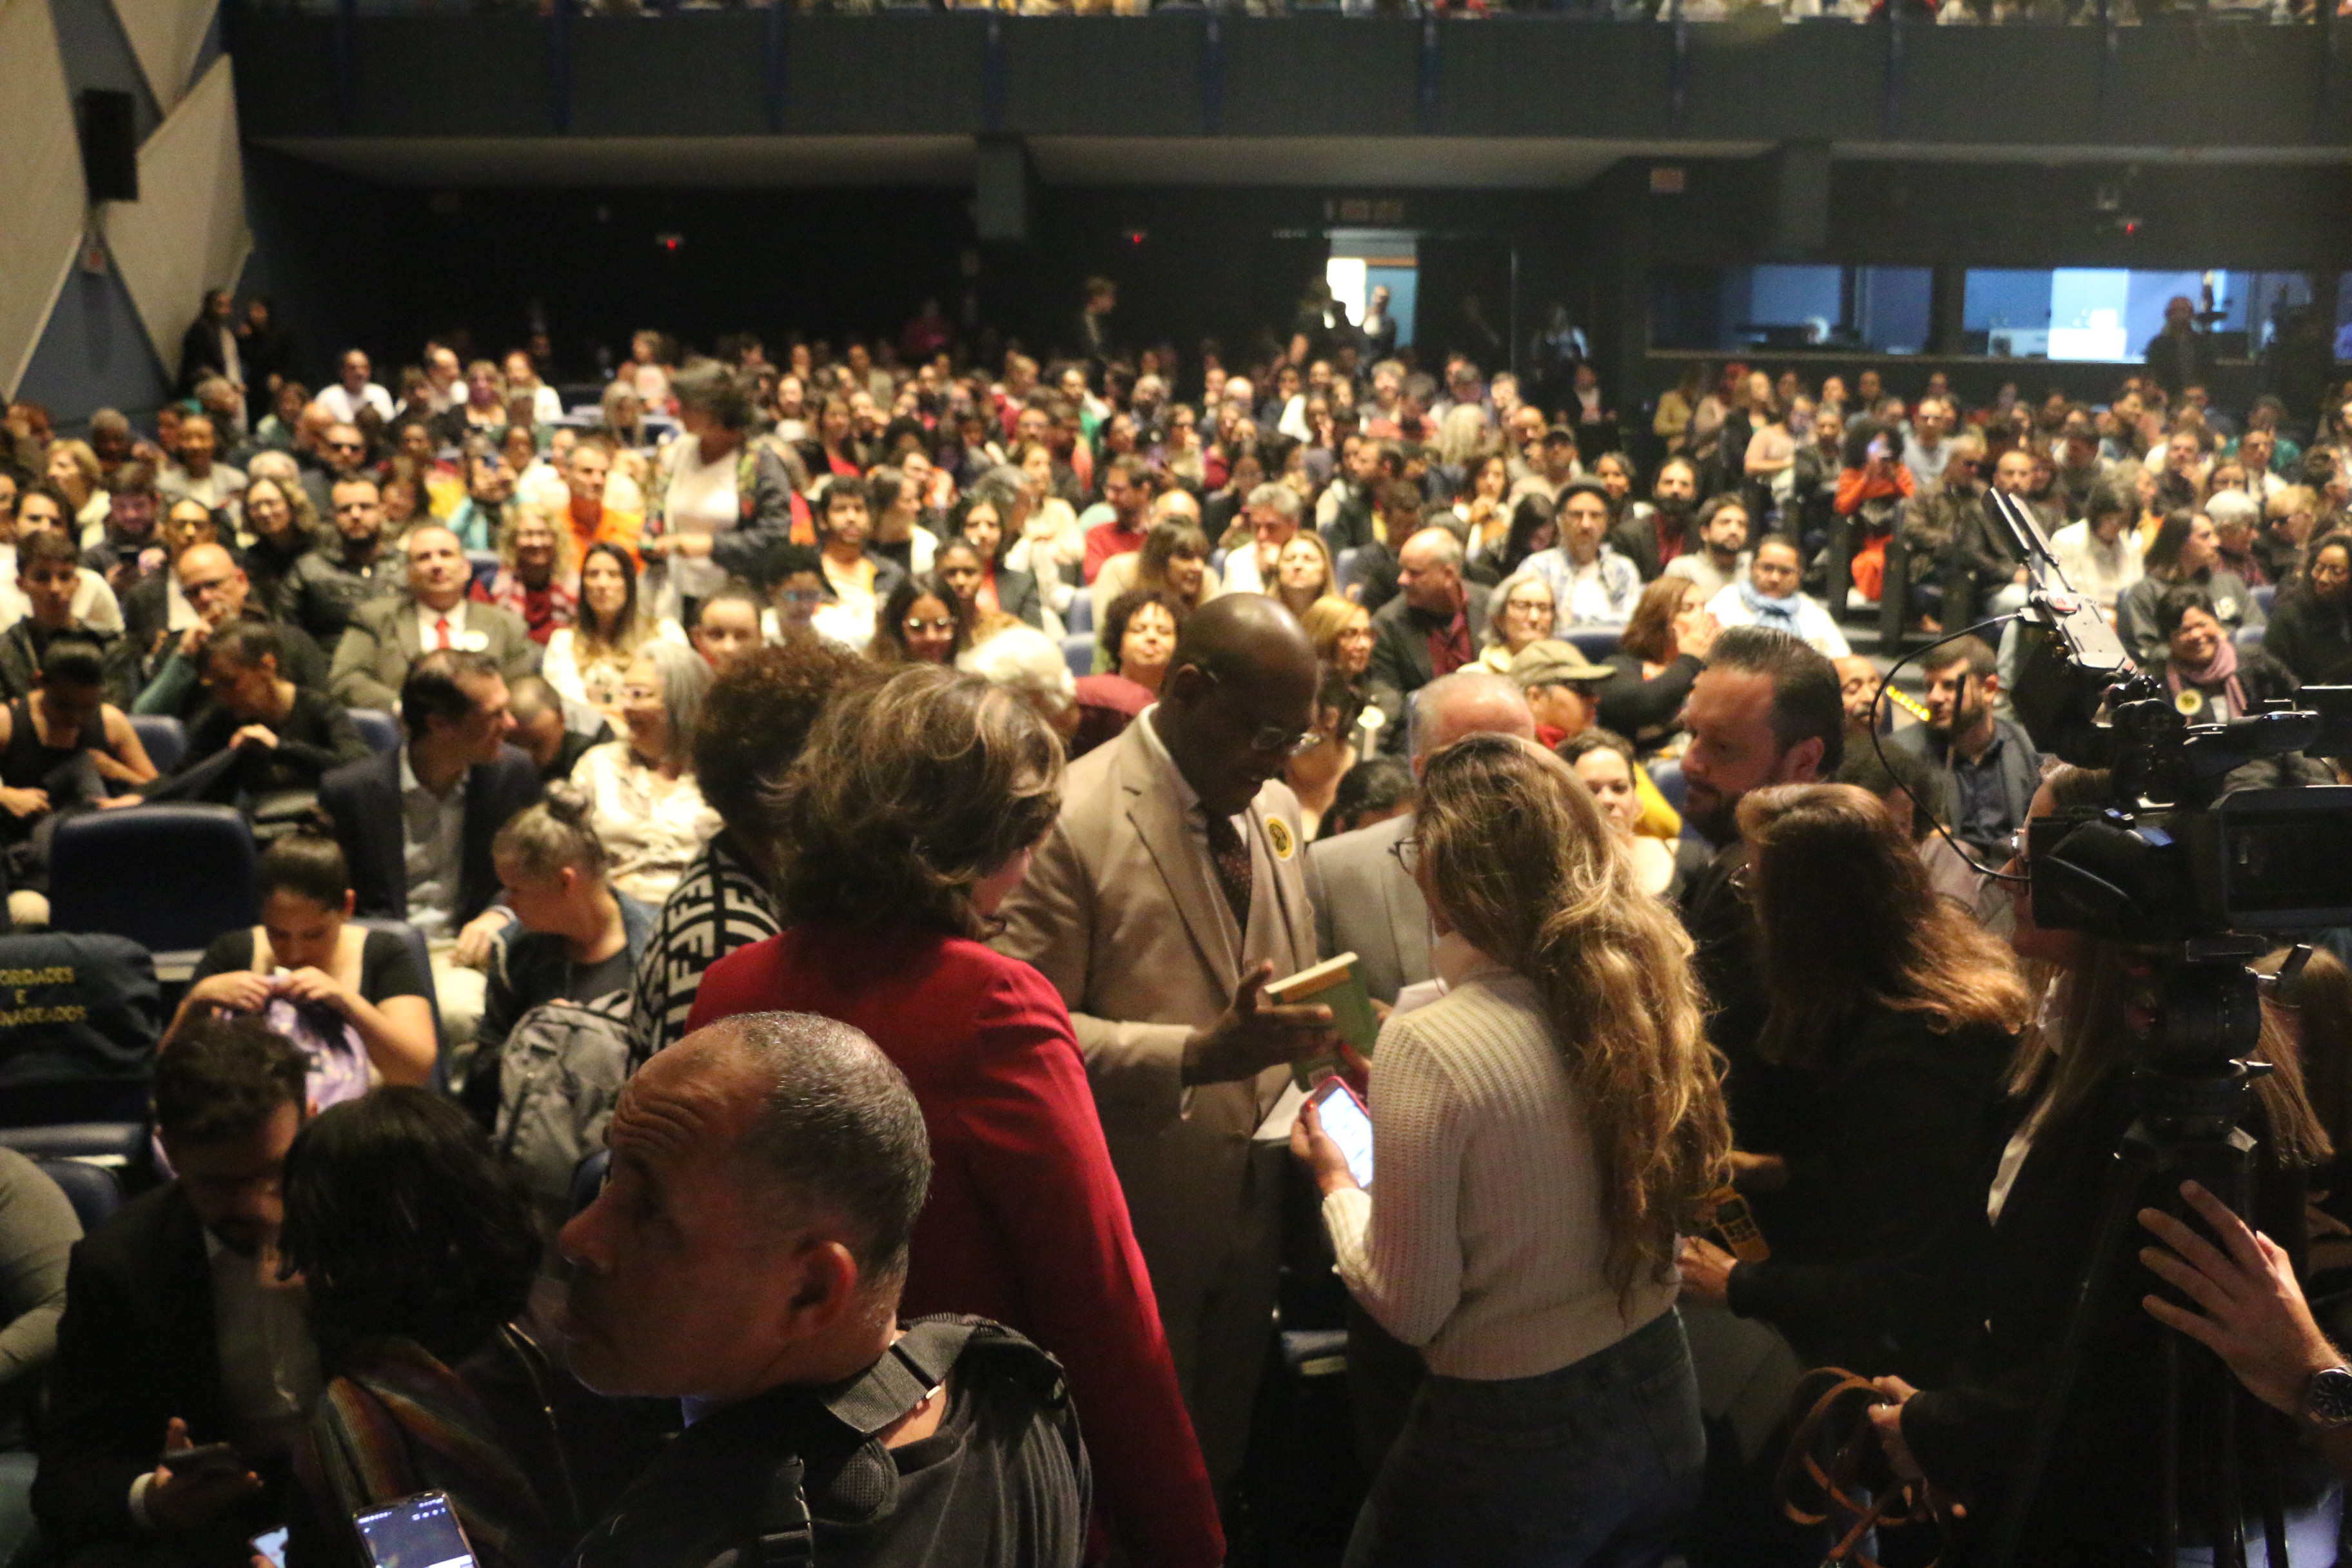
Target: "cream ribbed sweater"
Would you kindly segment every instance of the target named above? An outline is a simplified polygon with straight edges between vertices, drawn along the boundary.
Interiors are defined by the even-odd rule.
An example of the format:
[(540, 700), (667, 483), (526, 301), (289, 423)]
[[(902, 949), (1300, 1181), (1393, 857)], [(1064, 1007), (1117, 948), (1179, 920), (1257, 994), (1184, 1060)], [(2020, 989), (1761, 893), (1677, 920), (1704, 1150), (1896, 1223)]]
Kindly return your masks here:
[(1604, 1273), (1607, 1237), (1598, 1205), (1598, 1175), (1586, 1126), (1532, 983), (1449, 936), (1433, 956), (1453, 990), (1434, 1005), (1394, 1016), (1381, 1032), (1370, 1080), (1376, 1193), (1349, 1188), (1327, 1195), (1322, 1209), (1343, 1279), (1358, 1300), (1393, 1335), (1423, 1350), (1431, 1372), (1457, 1378), (1492, 1380), (1541, 1375), (1606, 1348), (1671, 1307), (1676, 1287), (1641, 1279), (1624, 1312)]

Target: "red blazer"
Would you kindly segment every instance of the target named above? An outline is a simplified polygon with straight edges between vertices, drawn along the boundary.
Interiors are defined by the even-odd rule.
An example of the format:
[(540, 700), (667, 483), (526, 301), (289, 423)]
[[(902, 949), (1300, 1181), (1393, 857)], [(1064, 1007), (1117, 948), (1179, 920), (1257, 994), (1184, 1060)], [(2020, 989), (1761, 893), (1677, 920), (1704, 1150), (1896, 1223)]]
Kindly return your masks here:
[(876, 933), (817, 925), (797, 928), (730, 953), (706, 972), (688, 1021), (689, 1030), (733, 1015), (764, 1011), (805, 1011), (845, 1022), (866, 1034), (906, 1075), (923, 1110), (935, 1170), (914, 1234), (902, 1313), (968, 1312), (997, 1320), (1030, 1337), (1063, 1361), (1104, 1498), (1128, 1552), (1138, 1563), (1215, 1566), (1225, 1553), (1213, 1489), (1179, 1389), (1148, 1273), (1110, 1159), (1065, 1004), (1035, 969), (971, 942), (933, 933)]

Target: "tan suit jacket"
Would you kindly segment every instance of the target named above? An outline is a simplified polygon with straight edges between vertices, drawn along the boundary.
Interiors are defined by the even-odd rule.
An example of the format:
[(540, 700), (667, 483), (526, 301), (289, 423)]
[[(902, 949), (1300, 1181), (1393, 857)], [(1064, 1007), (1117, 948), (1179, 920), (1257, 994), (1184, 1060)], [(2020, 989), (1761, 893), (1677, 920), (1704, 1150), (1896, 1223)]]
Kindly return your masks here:
[(1270, 959), (1277, 980), (1318, 962), (1296, 799), (1285, 784), (1269, 781), (1246, 813), (1255, 878), (1246, 931), (1234, 920), (1202, 838), (1186, 829), (1170, 766), (1156, 754), (1139, 721), (1069, 769), (1061, 816), (1003, 909), (1000, 950), (1032, 963), (1063, 994), (1076, 1030), (1213, 1480), (1224, 1486), (1238, 1469), (1270, 1321), (1278, 1258), (1280, 1191), (1286, 1147), (1251, 1140), (1283, 1089), (1287, 1069), (1272, 1068), (1253, 1080), (1184, 1089), (1180, 1077), (1184, 1039), (1223, 1012), (1244, 971)]

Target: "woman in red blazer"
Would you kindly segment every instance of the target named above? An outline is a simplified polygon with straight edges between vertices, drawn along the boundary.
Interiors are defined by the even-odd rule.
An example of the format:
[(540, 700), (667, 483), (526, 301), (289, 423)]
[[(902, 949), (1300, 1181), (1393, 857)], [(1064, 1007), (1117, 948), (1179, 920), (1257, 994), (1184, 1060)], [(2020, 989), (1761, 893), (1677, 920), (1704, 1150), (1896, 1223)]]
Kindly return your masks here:
[(702, 979), (688, 1030), (741, 1013), (795, 1010), (829, 1016), (866, 1032), (906, 1075), (923, 1110), (935, 1170), (914, 1234), (902, 1313), (969, 1312), (994, 1319), (1025, 1334), (1063, 1361), (1111, 1521), (1135, 1563), (1212, 1566), (1225, 1555), (1215, 1502), (1171, 1361), (1149, 1277), (1109, 1157), (1066, 1010), (1057, 992), (1032, 968), (976, 941), (1058, 814), (1062, 762), (1058, 742), (1030, 707), (973, 678), (916, 666), (832, 702), (783, 788), (776, 826), (788, 930), (722, 959)]

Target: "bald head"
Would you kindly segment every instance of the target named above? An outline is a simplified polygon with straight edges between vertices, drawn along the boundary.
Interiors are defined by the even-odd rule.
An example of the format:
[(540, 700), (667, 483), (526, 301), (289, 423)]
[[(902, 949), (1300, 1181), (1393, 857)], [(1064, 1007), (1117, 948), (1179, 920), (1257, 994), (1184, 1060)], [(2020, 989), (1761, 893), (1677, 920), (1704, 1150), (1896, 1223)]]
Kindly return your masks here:
[(1465, 736), (1481, 733), (1503, 734), (1532, 742), (1536, 732), (1535, 718), (1520, 686), (1507, 677), (1482, 670), (1463, 670), (1434, 679), (1414, 694), (1412, 713), (1413, 770), (1418, 775), (1429, 756)]
[(1462, 573), (1465, 558), (1462, 544), (1443, 526), (1421, 529), (1407, 538), (1399, 552), (1398, 590), (1413, 608), (1431, 614), (1450, 614), (1463, 606)]
[(214, 542), (193, 544), (181, 553), (173, 569), (186, 600), (210, 626), (216, 627), (242, 614), (248, 595), (248, 580), (227, 549)]
[(1292, 749), (1310, 733), (1319, 672), (1313, 645), (1295, 617), (1279, 603), (1262, 595), (1234, 594), (1216, 598), (1187, 618), (1150, 720), (1167, 752), (1206, 811), (1228, 816), (1246, 810), (1267, 783), (1280, 774)]
[(1179, 637), (1171, 669), (1190, 664), (1214, 673), (1219, 679), (1245, 680), (1295, 676), (1313, 684), (1318, 660), (1311, 639), (1289, 610), (1274, 598), (1247, 593), (1220, 595), (1188, 617)]

